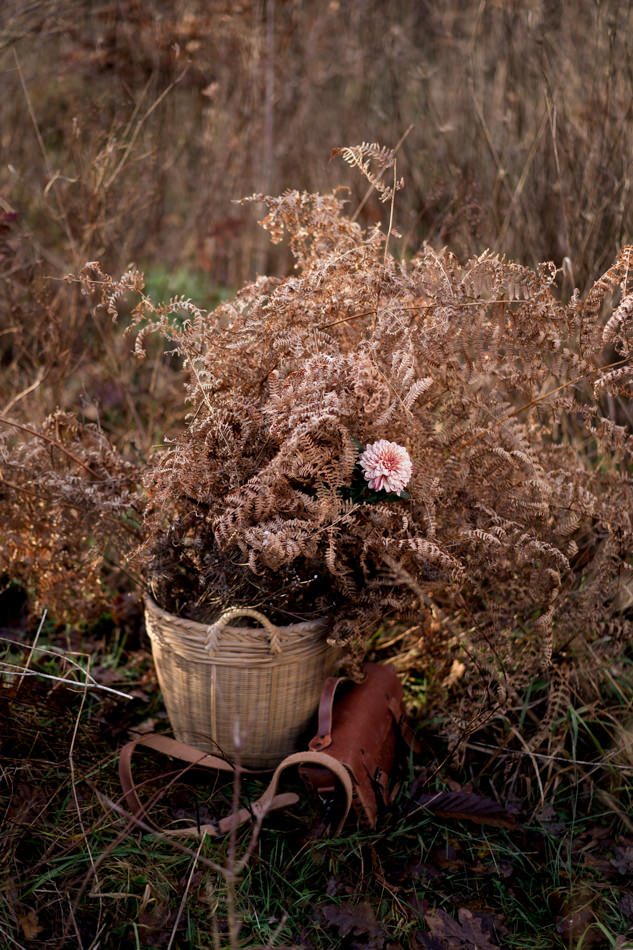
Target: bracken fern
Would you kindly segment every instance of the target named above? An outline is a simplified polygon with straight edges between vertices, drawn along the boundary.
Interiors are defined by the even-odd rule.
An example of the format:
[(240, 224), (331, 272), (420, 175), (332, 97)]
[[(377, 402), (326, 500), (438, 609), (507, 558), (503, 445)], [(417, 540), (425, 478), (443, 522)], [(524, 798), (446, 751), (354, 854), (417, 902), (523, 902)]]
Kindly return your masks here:
[[(91, 509), (96, 532), (114, 512), (133, 511), (142, 523), (143, 542), (134, 551), (127, 534), (121, 550), (163, 607), (206, 621), (231, 602), (265, 607), (275, 620), (328, 611), (333, 615), (332, 637), (360, 657), (365, 636), (388, 619), (430, 617), (429, 611), (460, 618), (457, 638), (428, 625), (429, 652), (438, 650), (432, 639), (444, 636), (444, 656), (458, 648), (472, 656), (470, 683), (503, 703), (574, 643), (598, 641), (605, 618), (611, 620), (612, 643), (629, 634), (630, 622), (617, 598), (632, 549), (631, 435), (615, 414), (615, 397), (629, 392), (628, 315), (630, 247), (625, 247), (582, 304), (576, 295), (565, 305), (552, 292), (557, 270), (547, 263), (534, 271), (487, 252), (462, 264), (451, 252), (425, 246), (408, 261), (385, 254), (385, 234), (376, 226), (365, 231), (345, 214), (343, 197), (288, 191), (278, 198), (253, 196), (267, 208), (262, 224), (277, 242), (288, 236), (296, 270), (286, 278), (259, 277), (209, 314), (183, 297), (156, 306), (143, 290), (143, 277), (134, 267), (115, 282), (93, 261), (82, 272), (83, 287), (115, 318), (122, 299), (137, 295), (128, 329), (141, 356), (149, 333), (161, 334), (184, 363), (187, 423), (136, 473), (113, 450), (99, 455), (119, 473), (114, 479), (94, 477), (94, 453), (85, 456), (90, 472), (45, 444), (3, 435), (4, 502), (13, 533), (21, 525), (25, 464), (38, 491), (55, 498), (51, 511)], [(406, 497), (373, 499), (356, 492), (359, 448), (384, 438), (406, 446), (414, 467)], [(30, 558), (27, 571), (41, 574), (50, 598), (57, 565)], [(95, 435), (77, 430), (69, 442), (75, 454)], [(59, 523), (51, 536), (64, 551), (73, 546)], [(14, 574), (19, 567), (16, 544), (6, 552)], [(50, 473), (61, 466), (63, 479), (52, 482)], [(615, 347), (616, 362), (605, 352), (605, 342)], [(64, 558), (63, 577), (73, 568)]]

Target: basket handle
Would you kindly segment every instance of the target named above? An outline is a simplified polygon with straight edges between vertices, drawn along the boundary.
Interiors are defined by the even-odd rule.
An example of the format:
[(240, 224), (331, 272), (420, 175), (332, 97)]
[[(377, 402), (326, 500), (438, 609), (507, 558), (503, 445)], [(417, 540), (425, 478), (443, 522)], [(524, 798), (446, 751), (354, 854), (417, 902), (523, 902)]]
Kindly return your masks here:
[(247, 616), (257, 620), (268, 634), (272, 653), (277, 656), (282, 653), (279, 629), (263, 614), (253, 608), (234, 607), (227, 610), (208, 628), (205, 648), (211, 654), (215, 653), (218, 647), (221, 634), (224, 627), (238, 617)]

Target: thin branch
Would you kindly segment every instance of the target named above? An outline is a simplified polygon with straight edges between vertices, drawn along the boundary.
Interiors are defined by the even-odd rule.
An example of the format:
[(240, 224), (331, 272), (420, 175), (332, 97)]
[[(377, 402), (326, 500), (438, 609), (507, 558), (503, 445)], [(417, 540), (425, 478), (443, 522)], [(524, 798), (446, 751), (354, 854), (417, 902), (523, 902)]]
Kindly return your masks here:
[[(138, 539), (143, 537), (142, 532), (132, 524), (123, 520), (119, 520), (112, 515), (99, 511), (99, 523), (107, 523), (112, 525), (116, 528), (121, 528)], [(25, 493), (45, 502), (50, 506), (51, 498), (33, 488), (17, 484), (2, 477), (0, 472), (0, 486), (9, 488), (19, 493)], [(78, 510), (78, 504), (61, 497), (56, 497), (55, 502), (63, 507), (76, 511)], [(138, 581), (136, 575), (130, 573), (129, 576)], [(124, 569), (120, 564), (116, 564), (123, 571)]]
[(116, 179), (127, 161), (142, 127), (146, 121), (160, 104), (176, 85), (180, 83), (188, 71), (188, 65), (174, 81), (167, 86), (139, 121), (136, 126), (129, 142), (120, 161), (110, 176), (105, 183), (105, 189), (108, 190)]
[[(30, 118), (34, 129), (49, 181), (56, 180), (59, 176), (53, 173), (48, 157), (47, 151), (44, 143), (26, 84), (18, 55), (15, 47), (13, 51), (16, 67), (26, 102)], [(55, 189), (55, 200), (68, 240), (76, 259), (78, 259), (78, 248), (70, 227), (70, 223), (65, 209), (60, 199), (57, 189)]]
[[(21, 677), (20, 684), (26, 675), (39, 677), (45, 679), (61, 683), (69, 687), (81, 687), (82, 684), (66, 678), (44, 673), (39, 671), (16, 667), (16, 665), (0, 661), (0, 675), (5, 676), (15, 675)], [(92, 689), (100, 690), (127, 699), (133, 699), (133, 697), (120, 691), (101, 684), (95, 681), (91, 678), (88, 685)]]
[[(79, 824), (86, 851), (90, 862), (97, 887), (101, 890), (95, 861), (87, 834), (82, 815), (81, 808), (77, 792), (77, 783), (74, 760), (74, 752), (80, 719), (84, 708), (86, 697), (88, 693), (88, 687), (92, 685), (89, 669), (90, 665), (90, 657), (88, 657), (88, 666), (86, 670), (86, 677), (80, 705), (75, 721), (68, 756), (72, 793)], [(103, 900), (99, 895), (98, 904), (98, 917), (95, 930), (99, 932), (103, 914)], [(74, 919), (73, 909), (71, 904), (71, 913)], [(91, 947), (96, 944), (93, 940)]]
[(37, 648), (37, 644), (47, 615), (47, 610), (44, 608), (40, 622), (26, 660), (26, 664), (23, 671), (17, 686), (16, 691), (20, 689), (25, 675), (28, 673), (33, 654)]
[(4, 424), (30, 435), (39, 438), (57, 449), (98, 480), (103, 478), (81, 459), (62, 445), (59, 441), (40, 432), (30, 427), (18, 423), (3, 416), (0, 416), (0, 423)]
[(463, 448), (468, 448), (481, 438), (514, 417), (555, 395), (595, 374), (611, 369), (623, 366), (632, 360), (633, 356), (629, 356), (624, 359), (603, 365), (590, 372), (585, 373), (571, 379), (549, 391), (533, 399), (507, 414), (500, 419), (495, 421), (490, 427), (478, 433), (470, 440), (463, 444)]
[(392, 232), (396, 193), (397, 187), (397, 163), (394, 158), (393, 171), (394, 178), (393, 185), (393, 192), (391, 198), (390, 216), (387, 235), (386, 234), (383, 263), (386, 263), (388, 255), (389, 240)]
[(183, 894), (174, 923), (169, 942), (166, 950), (170, 950), (176, 937), (178, 926), (180, 922), (195, 870), (207, 833), (203, 832), (201, 836), (197, 851), (192, 860), (191, 866)]
[(5, 415), (20, 401), (26, 396), (38, 388), (41, 384), (46, 374), (46, 368), (41, 368), (35, 381), (29, 386), (13, 397), (1, 411), (0, 415)]

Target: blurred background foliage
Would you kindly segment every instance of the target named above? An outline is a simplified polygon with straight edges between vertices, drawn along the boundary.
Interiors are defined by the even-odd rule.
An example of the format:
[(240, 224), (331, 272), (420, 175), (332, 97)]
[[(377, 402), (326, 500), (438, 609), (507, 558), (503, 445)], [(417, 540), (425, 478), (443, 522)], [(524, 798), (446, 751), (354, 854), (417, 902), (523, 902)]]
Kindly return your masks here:
[[(399, 151), (398, 171), (407, 182), (395, 208), (403, 252), (426, 240), (468, 255), (490, 247), (526, 264), (549, 258), (564, 266), (568, 288), (585, 286), (607, 266), (632, 228), (633, 95), (631, 7), (617, 0), (563, 4), (547, 0), (465, 0), (439, 4), (417, 0), (329, 0), (119, 0), (100, 2), (7, 0), (0, 15), (0, 68), (4, 93), (0, 102), (0, 194), (5, 210), (15, 210), (48, 274), (57, 274), (95, 257), (116, 272), (132, 259), (146, 269), (190, 274), (192, 293), (207, 285), (210, 303), (218, 287), (236, 287), (256, 272), (285, 270), (289, 262), (282, 251), (270, 248), (251, 211), (232, 203), (250, 192), (278, 193), (289, 187), (317, 191), (348, 183), (353, 211), (365, 191), (359, 176), (329, 158), (331, 148), (368, 140), (394, 146), (412, 125)], [(359, 212), (370, 223), (385, 213), (372, 197)]]

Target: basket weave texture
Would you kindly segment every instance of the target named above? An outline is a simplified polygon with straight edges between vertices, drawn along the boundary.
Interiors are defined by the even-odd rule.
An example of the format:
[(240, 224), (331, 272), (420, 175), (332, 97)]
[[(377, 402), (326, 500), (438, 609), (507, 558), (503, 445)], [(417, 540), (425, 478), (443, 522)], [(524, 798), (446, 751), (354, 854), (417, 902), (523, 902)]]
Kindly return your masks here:
[[(293, 752), (317, 708), (324, 681), (336, 671), (340, 658), (340, 651), (326, 642), (328, 623), (323, 619), (277, 627), (257, 611), (245, 607), (227, 610), (212, 626), (177, 617), (164, 611), (146, 596), (145, 618), (158, 678), (168, 715), (176, 738), (206, 752), (219, 753), (249, 768), (273, 768), (285, 756)], [(245, 616), (257, 619), (259, 627), (234, 627), (231, 622)]]

